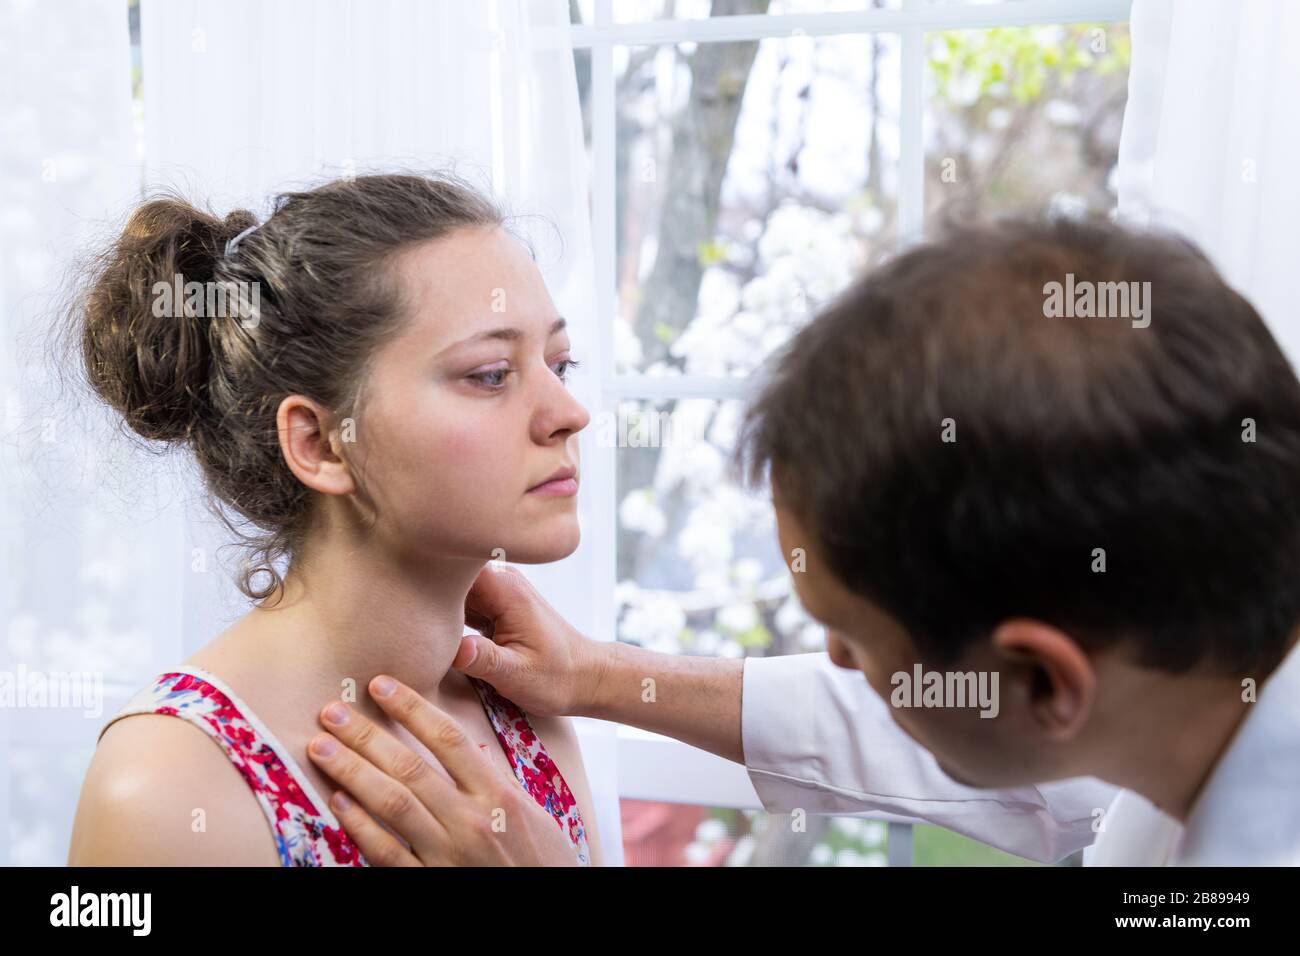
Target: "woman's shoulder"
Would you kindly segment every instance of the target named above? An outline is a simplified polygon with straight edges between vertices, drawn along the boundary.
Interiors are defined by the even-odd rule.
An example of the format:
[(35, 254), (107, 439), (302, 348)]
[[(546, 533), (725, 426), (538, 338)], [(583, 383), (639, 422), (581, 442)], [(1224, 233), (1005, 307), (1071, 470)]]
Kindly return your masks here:
[(263, 811), (240, 772), (214, 740), (193, 724), (166, 713), (137, 713), (115, 719), (102, 733), (82, 786), (70, 846), (68, 865), (280, 865), (278, 850)]

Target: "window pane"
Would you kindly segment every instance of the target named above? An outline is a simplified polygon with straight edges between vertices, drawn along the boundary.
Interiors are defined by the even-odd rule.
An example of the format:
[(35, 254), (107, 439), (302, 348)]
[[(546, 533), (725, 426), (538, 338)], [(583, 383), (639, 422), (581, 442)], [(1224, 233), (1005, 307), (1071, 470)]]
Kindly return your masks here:
[[(805, 815), (796, 826), (790, 814), (627, 799), (620, 800), (625, 865), (634, 867), (669, 866), (721, 867), (726, 866), (887, 866), (888, 827), (885, 822), (849, 816)], [(1040, 867), (1044, 864), (1018, 857), (933, 825), (914, 825), (912, 866), (1007, 866)], [(1076, 854), (1056, 865), (1079, 866), (1080, 854)]]
[[(956, 866), (1000, 866), (1039, 867), (1048, 865), (1010, 854), (940, 827), (928, 824), (919, 824), (913, 826), (913, 866), (937, 867)], [(1078, 851), (1053, 866), (1080, 866), (1082, 859), (1082, 851)]]
[(896, 35), (798, 36), (747, 43), (687, 44), (614, 48), (617, 83), (617, 310), (614, 367), (619, 372), (745, 376), (860, 270), (895, 234), (898, 147), (899, 45)]
[(881, 821), (807, 814), (795, 827), (790, 815), (754, 811), (623, 799), (620, 804), (626, 866), (886, 866), (887, 825)]
[(925, 208), (928, 228), (942, 212), (961, 217), (1044, 210), (1113, 209), (1116, 202), (1115, 172), (1120, 131), (1127, 90), (1129, 40), (1128, 23), (1055, 25), (938, 32), (927, 35), (925, 140), (926, 148)]
[(585, 158), (587, 165), (588, 203), (590, 212), (592, 199), (591, 191), (595, 172), (593, 161), (592, 130), (592, 55), (590, 49), (574, 48), (574, 59), (575, 73), (584, 130)]
[(599, 422), (598, 442), (617, 445), (618, 481), (618, 634), (621, 640), (666, 652), (736, 657), (824, 650), (824, 630), (807, 616), (793, 595), (788, 568), (780, 553), (770, 495), (744, 492), (727, 478), (727, 463), (742, 406), (738, 401), (684, 399), (653, 402), (627, 401), (619, 403), (617, 433), (613, 421)]

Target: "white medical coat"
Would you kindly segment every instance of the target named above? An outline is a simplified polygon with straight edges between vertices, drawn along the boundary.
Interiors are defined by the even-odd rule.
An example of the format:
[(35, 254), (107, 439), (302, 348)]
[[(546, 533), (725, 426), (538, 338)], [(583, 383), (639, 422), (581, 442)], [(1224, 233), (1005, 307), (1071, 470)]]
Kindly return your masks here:
[(933, 823), (1017, 855), (1051, 863), (1083, 848), (1086, 865), (1300, 865), (1300, 647), (1296, 648), (1258, 690), (1257, 699), (1197, 799), (1184, 826), (1139, 795), (1094, 778), (1078, 778), (1004, 790), (975, 789), (953, 781), (939, 767), (934, 757), (896, 725), (885, 702), (858, 671), (836, 667), (824, 653), (746, 659), (743, 672), (742, 733), (747, 771), (766, 809), (773, 812), (846, 813), (882, 811)]

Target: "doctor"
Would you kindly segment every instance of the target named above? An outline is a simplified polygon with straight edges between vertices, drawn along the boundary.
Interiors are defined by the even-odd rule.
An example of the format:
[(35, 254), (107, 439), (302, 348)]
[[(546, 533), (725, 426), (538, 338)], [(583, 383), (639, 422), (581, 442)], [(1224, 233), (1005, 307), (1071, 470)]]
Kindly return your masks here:
[[(1037, 861), (1056, 861), (1083, 847), (1088, 864), (1300, 864), (1300, 494), (1300, 383), (1255, 310), (1185, 241), (1102, 223), (1020, 220), (964, 229), (901, 254), (848, 289), (792, 341), (747, 413), (737, 454), (750, 481), (770, 480), (780, 542), (801, 604), (827, 628), (827, 652), (739, 661), (671, 656), (583, 637), (554, 612), (518, 571), (487, 567), (469, 596), (466, 621), (489, 636), (466, 636), (454, 666), (488, 681), (530, 713), (583, 715), (640, 726), (743, 763), (769, 812), (851, 813), (876, 809), (928, 821)], [(572, 852), (540, 809), (504, 834), (460, 823), (490, 814), (487, 775), (457, 746), (450, 719), (403, 686), (382, 705), (427, 745), (459, 783), (453, 798), (407, 801), (362, 728), (353, 727), (332, 764), (322, 766), (361, 803), (338, 815), (368, 858), (393, 863), (566, 863)], [(1068, 282), (1075, 302), (1067, 317), (1049, 301)], [(391, 820), (380, 808), (415, 804), (419, 811)]]

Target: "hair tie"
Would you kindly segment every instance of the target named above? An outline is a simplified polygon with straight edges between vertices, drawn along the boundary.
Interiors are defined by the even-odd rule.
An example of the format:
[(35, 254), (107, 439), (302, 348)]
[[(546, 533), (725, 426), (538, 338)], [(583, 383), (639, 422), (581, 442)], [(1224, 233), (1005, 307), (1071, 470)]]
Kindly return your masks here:
[(230, 257), (237, 249), (238, 245), (242, 239), (257, 229), (260, 224), (255, 224), (240, 232), (226, 243), (225, 252), (225, 257)]

